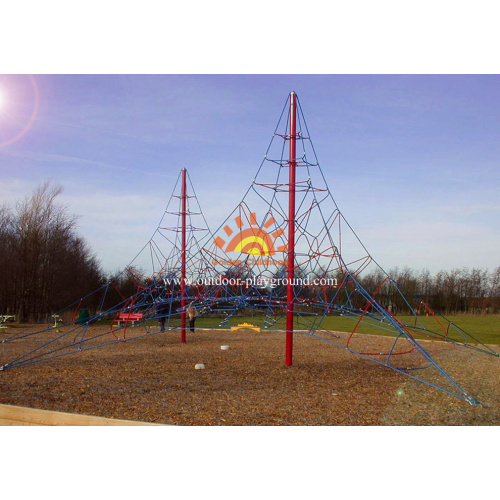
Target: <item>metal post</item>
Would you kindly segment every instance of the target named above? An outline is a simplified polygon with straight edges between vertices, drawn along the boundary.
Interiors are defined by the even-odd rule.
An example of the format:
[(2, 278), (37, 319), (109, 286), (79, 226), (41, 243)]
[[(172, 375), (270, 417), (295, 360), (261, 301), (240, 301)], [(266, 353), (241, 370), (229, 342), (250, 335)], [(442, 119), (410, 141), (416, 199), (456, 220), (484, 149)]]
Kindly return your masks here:
[(294, 302), (293, 280), (294, 276), (295, 256), (295, 185), (296, 181), (295, 177), (296, 173), (296, 97), (294, 92), (290, 92), (290, 99), (289, 124), (289, 197), (288, 226), (288, 246), (287, 269), (287, 303), (286, 326), (286, 366), (292, 366), (293, 344), (293, 334)]
[(186, 169), (182, 168), (182, 185), (181, 198), (182, 202), (181, 217), (181, 342), (186, 344), (186, 313), (185, 309), (186, 305), (185, 294), (186, 266), (186, 217), (187, 203), (186, 180)]

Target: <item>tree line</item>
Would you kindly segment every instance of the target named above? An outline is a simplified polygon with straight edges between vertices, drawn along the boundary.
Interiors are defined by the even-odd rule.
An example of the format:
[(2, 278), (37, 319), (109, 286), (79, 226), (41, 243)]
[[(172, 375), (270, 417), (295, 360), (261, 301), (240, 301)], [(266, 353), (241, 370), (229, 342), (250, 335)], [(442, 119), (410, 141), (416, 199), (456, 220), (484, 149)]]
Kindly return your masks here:
[[(456, 314), (500, 314), (500, 266), (491, 271), (485, 269), (464, 267), (450, 270), (442, 270), (432, 275), (428, 269), (416, 271), (407, 267), (402, 269), (394, 268), (387, 273), (402, 289), (419, 298), (435, 311), (443, 315)], [(387, 283), (377, 292), (377, 296), (397, 313), (407, 309), (406, 304), (395, 288)], [(374, 293), (385, 278), (380, 270), (366, 275), (360, 279), (361, 283), (369, 292)]]
[(70, 214), (67, 207), (57, 202), (57, 197), (62, 193), (62, 188), (46, 182), (41, 185), (29, 196), (12, 207), (6, 205), (0, 206), (0, 314), (14, 314), (19, 322), (40, 321), (101, 286), (105, 278), (99, 263), (86, 242), (76, 232), (77, 217)]
[[(428, 269), (415, 270), (408, 267), (391, 269), (387, 274), (379, 268), (355, 276), (356, 281), (383, 307), (396, 315), (419, 314), (432, 314), (432, 311), (444, 315), (467, 314), (479, 315), (500, 313), (500, 265), (493, 270), (463, 267), (458, 269), (442, 270), (432, 275)], [(338, 286), (324, 286), (324, 293), (318, 298), (318, 287), (300, 287), (296, 292), (297, 297), (303, 300), (322, 300), (331, 305), (349, 302), (348, 297), (356, 286), (347, 273), (338, 271), (327, 274), (327, 278), (334, 280)], [(236, 266), (232, 266), (226, 273), (226, 278), (240, 278), (241, 282), (245, 282), (246, 272)], [(280, 267), (273, 276), (278, 282), (287, 276), (286, 267)], [(274, 292), (282, 298), (286, 296), (286, 290), (282, 285)], [(351, 306), (363, 309), (367, 302), (356, 300)], [(298, 269), (294, 277), (305, 278)], [(309, 277), (311, 282), (320, 276), (311, 274)], [(234, 293), (238, 293), (238, 286), (233, 286)], [(302, 306), (297, 305), (295, 310), (300, 310)]]

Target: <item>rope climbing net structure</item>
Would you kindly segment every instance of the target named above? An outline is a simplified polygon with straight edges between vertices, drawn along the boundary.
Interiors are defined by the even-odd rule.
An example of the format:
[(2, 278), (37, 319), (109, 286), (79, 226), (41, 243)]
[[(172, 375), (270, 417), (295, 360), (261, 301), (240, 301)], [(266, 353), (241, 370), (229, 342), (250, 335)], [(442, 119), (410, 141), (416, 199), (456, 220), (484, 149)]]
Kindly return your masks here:
[[(498, 357), (497, 352), (434, 311), (430, 306), (404, 289), (378, 265), (340, 211), (330, 191), (313, 146), (298, 97), (293, 91), (287, 99), (263, 159), (250, 186), (236, 207), (215, 231), (210, 231), (187, 171), (182, 169), (162, 218), (153, 235), (127, 268), (97, 291), (56, 313), (56, 317), (67, 318), (59, 324), (32, 327), (3, 339), (4, 344), (23, 339), (39, 339), (38, 344), (21, 356), (0, 365), (0, 371), (65, 355), (173, 330), (180, 332), (180, 342), (186, 343), (186, 318), (196, 316), (197, 328), (216, 329), (232, 327), (244, 316), (264, 330), (285, 332), (285, 365), (293, 364), (293, 338), (294, 334), (307, 335), (371, 360), (472, 404), (479, 404), (433, 358), (421, 340), (438, 340)], [(368, 274), (377, 278), (368, 285), (362, 278)], [(96, 324), (109, 324), (109, 328), (92, 330)]]

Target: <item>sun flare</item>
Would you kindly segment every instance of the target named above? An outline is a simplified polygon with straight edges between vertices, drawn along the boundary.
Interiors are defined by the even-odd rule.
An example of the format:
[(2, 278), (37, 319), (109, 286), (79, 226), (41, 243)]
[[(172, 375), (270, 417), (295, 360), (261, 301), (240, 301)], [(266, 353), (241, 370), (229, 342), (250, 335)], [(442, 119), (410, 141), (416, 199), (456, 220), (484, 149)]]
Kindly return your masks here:
[(39, 102), (39, 94), (36, 80), (33, 75), (0, 75), (0, 148), (7, 146), (21, 139), (30, 129), (35, 121), (38, 110)]

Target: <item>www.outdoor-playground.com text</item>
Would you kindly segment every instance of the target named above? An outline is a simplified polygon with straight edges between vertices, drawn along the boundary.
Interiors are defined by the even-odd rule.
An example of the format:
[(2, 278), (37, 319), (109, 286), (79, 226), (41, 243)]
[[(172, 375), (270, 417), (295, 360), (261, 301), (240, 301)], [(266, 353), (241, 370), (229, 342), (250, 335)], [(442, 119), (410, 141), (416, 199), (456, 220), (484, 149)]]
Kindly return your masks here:
[[(231, 278), (219, 276), (212, 278), (203, 278), (192, 280), (186, 278), (183, 283), (187, 286), (240, 286), (262, 288), (275, 288), (281, 286), (287, 286), (289, 283), (293, 286), (331, 287), (334, 288), (338, 287), (336, 278), (320, 278), (310, 279), (309, 277), (303, 278), (294, 277), (291, 281), (286, 278), (271, 278), (259, 277), (237, 278)], [(181, 286), (182, 282), (181, 278), (163, 279), (165, 286)]]

